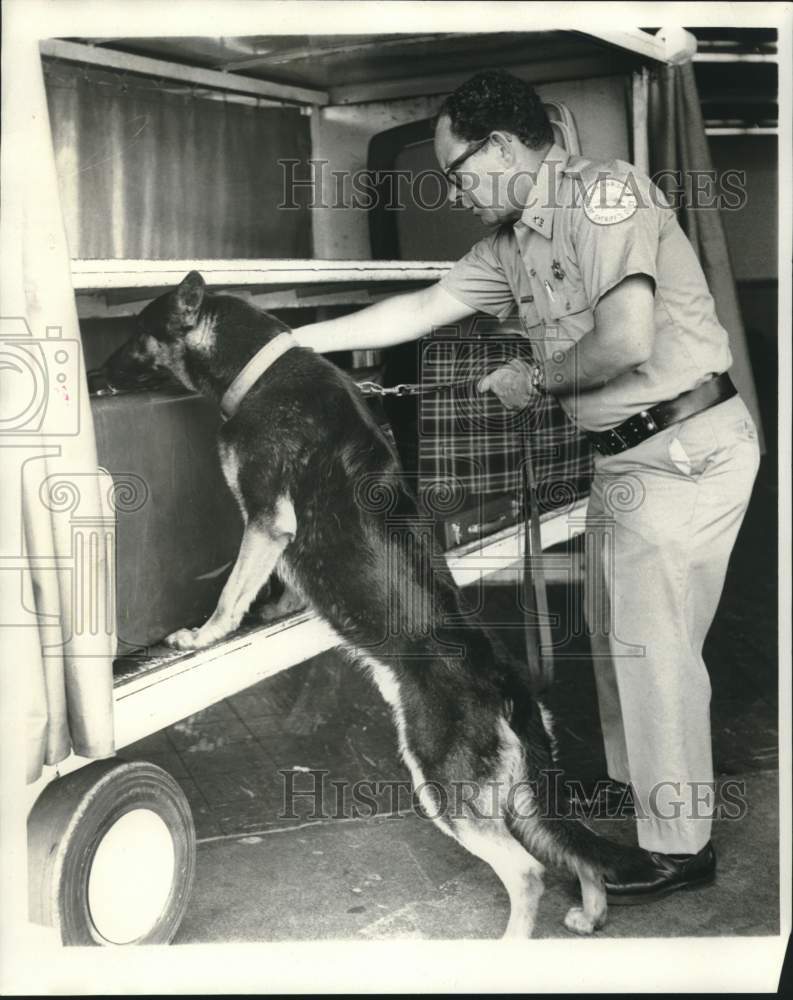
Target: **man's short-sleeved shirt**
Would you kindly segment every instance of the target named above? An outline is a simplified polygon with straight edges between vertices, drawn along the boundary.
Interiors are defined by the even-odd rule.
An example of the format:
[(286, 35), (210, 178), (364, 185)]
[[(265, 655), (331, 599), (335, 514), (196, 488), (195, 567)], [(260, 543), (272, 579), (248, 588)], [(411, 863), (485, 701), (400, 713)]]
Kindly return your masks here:
[(624, 160), (600, 163), (569, 155), (554, 143), (542, 164), (520, 221), (500, 228), (477, 243), (440, 282), (447, 292), (470, 307), (502, 319), (518, 311), (535, 353), (544, 359), (561, 350), (565, 352), (595, 325), (594, 311), (600, 299), (629, 275), (649, 275), (655, 285), (655, 334), (651, 358), (599, 388), (558, 397), (561, 404), (580, 427), (595, 431), (607, 429), (661, 401), (671, 399), (730, 367), (732, 361), (726, 332), (719, 322), (703, 271), (692, 247), (659, 189)]

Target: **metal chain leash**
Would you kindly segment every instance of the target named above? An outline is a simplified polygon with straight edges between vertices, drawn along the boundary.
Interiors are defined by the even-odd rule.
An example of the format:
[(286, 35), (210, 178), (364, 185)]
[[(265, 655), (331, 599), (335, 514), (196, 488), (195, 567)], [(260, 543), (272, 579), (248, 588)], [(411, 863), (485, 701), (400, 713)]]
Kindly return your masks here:
[(380, 397), (391, 396), (399, 397), (425, 395), (431, 394), (449, 389), (466, 386), (475, 386), (479, 380), (466, 379), (432, 385), (413, 383), (403, 383), (387, 387), (375, 382), (367, 380), (355, 383), (363, 395), (380, 396)]
[[(383, 386), (373, 381), (366, 380), (355, 383), (362, 395), (384, 397), (389, 396), (402, 397), (426, 395), (464, 386), (475, 387), (478, 380), (465, 380), (430, 385), (414, 383), (401, 383), (394, 386)], [(99, 380), (101, 374), (99, 370), (93, 370), (88, 372), (91, 395), (98, 396), (111, 396), (157, 388), (168, 384), (169, 380), (168, 376), (157, 378), (150, 375), (142, 376), (131, 385), (117, 386), (109, 383), (101, 384)]]

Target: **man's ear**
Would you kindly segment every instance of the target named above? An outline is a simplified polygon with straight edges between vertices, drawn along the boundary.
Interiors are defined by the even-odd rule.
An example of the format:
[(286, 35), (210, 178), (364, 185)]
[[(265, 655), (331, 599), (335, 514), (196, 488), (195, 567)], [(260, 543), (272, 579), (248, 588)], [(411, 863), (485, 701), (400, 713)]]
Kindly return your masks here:
[(491, 139), (498, 148), (505, 166), (512, 166), (516, 160), (515, 138), (511, 133), (503, 131), (495, 131), (491, 133)]
[(190, 271), (175, 290), (173, 301), (173, 312), (181, 325), (185, 327), (191, 327), (195, 325), (203, 302), (206, 286), (202, 277), (197, 271)]

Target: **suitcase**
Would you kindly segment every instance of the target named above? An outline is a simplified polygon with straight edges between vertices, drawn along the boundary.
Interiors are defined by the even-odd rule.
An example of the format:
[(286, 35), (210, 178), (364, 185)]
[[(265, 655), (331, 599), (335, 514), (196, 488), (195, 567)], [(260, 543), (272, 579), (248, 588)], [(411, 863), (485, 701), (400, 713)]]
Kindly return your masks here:
[(222, 475), (215, 440), (219, 419), (217, 408), (197, 394), (171, 387), (154, 391), (136, 391), (113, 396), (94, 396), (91, 400), (100, 465), (113, 475), (116, 493), (116, 607), (119, 656), (150, 646), (178, 628), (200, 624), (211, 614), (237, 553), (242, 532), (241, 516)]

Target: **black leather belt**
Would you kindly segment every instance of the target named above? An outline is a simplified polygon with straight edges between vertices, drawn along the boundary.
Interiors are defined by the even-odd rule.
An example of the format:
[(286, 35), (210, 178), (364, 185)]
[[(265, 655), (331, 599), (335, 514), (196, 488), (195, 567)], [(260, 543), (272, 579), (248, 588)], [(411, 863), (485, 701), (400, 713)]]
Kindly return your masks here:
[(728, 374), (724, 373), (673, 399), (659, 403), (648, 409), (640, 412), (615, 427), (603, 432), (585, 431), (594, 448), (602, 455), (614, 455), (634, 447), (665, 428), (712, 407), (736, 395), (737, 391)]

